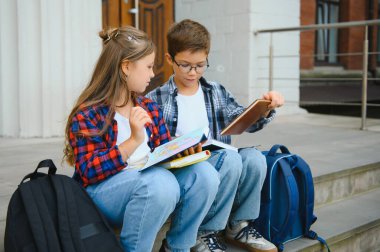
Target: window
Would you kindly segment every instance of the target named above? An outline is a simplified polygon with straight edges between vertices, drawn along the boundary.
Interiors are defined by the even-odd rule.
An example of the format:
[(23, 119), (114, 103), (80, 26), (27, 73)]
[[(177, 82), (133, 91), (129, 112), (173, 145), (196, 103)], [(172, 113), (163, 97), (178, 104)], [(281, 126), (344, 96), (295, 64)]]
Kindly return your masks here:
[[(380, 25), (376, 26), (377, 28), (377, 53), (379, 53), (380, 51)], [(380, 0), (378, 0), (378, 12), (377, 17), (379, 20), (380, 16)], [(377, 54), (377, 62), (380, 63), (380, 54)]]
[[(337, 58), (336, 54), (338, 51), (338, 31), (335, 27), (331, 29), (319, 30), (316, 31), (316, 61), (319, 62), (328, 63), (332, 64), (337, 63)], [(317, 0), (317, 24), (324, 24), (335, 23), (339, 21), (339, 0)]]

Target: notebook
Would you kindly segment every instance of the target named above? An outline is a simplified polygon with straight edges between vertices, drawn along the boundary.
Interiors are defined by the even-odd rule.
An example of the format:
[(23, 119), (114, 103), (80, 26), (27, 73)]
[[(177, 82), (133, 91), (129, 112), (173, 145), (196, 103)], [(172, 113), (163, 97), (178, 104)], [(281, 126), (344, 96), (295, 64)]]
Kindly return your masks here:
[(238, 135), (242, 133), (255, 123), (261, 118), (265, 116), (265, 114), (269, 111), (268, 106), (271, 102), (272, 101), (267, 100), (259, 99), (254, 101), (251, 105), (246, 108), (243, 113), (242, 113), (237, 117), (226, 127), (221, 131), (221, 135)]

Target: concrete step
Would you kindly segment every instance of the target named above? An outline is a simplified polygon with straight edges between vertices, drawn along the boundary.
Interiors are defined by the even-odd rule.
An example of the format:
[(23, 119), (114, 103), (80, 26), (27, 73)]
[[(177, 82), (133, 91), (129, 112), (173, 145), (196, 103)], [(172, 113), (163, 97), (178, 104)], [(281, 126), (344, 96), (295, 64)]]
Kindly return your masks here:
[[(328, 242), (331, 251), (337, 252), (380, 251), (380, 188), (372, 191), (338, 202), (321, 207), (314, 212), (318, 219), (311, 229), (316, 232)], [(285, 252), (293, 252), (297, 251), (308, 252), (317, 252), (328, 251), (317, 241), (305, 238), (301, 238), (285, 244)], [(227, 252), (243, 252), (246, 251), (228, 244)]]
[(345, 199), (380, 187), (380, 162), (374, 163), (349, 169), (341, 170), (318, 176), (313, 178), (315, 191), (315, 208), (321, 207), (321, 206)]
[[(380, 188), (375, 190), (331, 204), (316, 209), (315, 213), (318, 218), (317, 222), (312, 226), (312, 230), (316, 231), (318, 235), (325, 238), (330, 247), (331, 251), (337, 252), (342, 251), (348, 252), (365, 251), (380, 251)], [(303, 238), (285, 244), (285, 251), (299, 251), (308, 252), (325, 251), (318, 241)]]
[[(374, 163), (349, 169), (345, 169), (323, 174), (313, 178), (315, 193), (315, 208), (317, 212), (319, 208), (325, 209), (324, 207), (330, 205), (334, 206), (334, 204), (351, 198), (356, 199), (356, 198), (360, 199), (359, 195), (365, 194), (376, 189), (380, 188), (380, 162)], [(170, 224), (168, 221), (158, 235), (153, 251), (158, 251), (161, 245), (161, 242), (169, 228)], [(240, 252), (245, 250), (229, 245), (228, 251), (233, 252)]]

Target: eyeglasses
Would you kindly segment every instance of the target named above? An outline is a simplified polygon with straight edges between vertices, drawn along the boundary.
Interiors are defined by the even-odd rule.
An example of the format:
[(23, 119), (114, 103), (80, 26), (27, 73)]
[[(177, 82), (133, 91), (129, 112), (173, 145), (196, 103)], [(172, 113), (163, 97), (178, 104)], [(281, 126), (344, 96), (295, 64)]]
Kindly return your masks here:
[(191, 72), (192, 69), (194, 69), (196, 73), (201, 74), (209, 67), (208, 58), (206, 58), (206, 61), (198, 64), (195, 66), (190, 65), (192, 64), (180, 64), (175, 61), (174, 57), (172, 57), (173, 62), (176, 64), (182, 73), (187, 73)]

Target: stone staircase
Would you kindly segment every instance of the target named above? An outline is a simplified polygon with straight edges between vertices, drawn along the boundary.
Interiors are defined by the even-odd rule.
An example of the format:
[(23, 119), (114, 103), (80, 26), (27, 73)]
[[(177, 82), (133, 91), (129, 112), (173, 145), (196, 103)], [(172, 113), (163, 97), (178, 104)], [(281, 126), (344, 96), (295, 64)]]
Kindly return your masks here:
[[(380, 162), (353, 168), (319, 176), (314, 178), (315, 192), (315, 213), (318, 218), (317, 222), (312, 226), (312, 230), (316, 231), (321, 237), (325, 238), (330, 247), (331, 251), (380, 251)], [(304, 238), (285, 243), (285, 251), (302, 251), (307, 252), (326, 251), (319, 242)]]
[[(345, 252), (350, 251), (354, 252), (361, 251), (380, 251), (380, 162), (322, 175), (314, 177), (315, 195), (315, 213), (318, 218), (317, 222), (312, 226), (312, 230), (316, 231), (321, 237), (325, 238), (331, 250), (335, 252), (340, 251)], [(301, 238), (285, 244), (285, 251), (296, 251), (311, 252), (328, 251), (319, 242), (305, 238)], [(241, 252), (245, 251), (228, 244), (228, 252)], [(158, 240), (161, 240), (164, 233), (168, 228), (168, 222), (163, 229)], [(156, 243), (155, 251), (158, 251), (160, 242)]]

